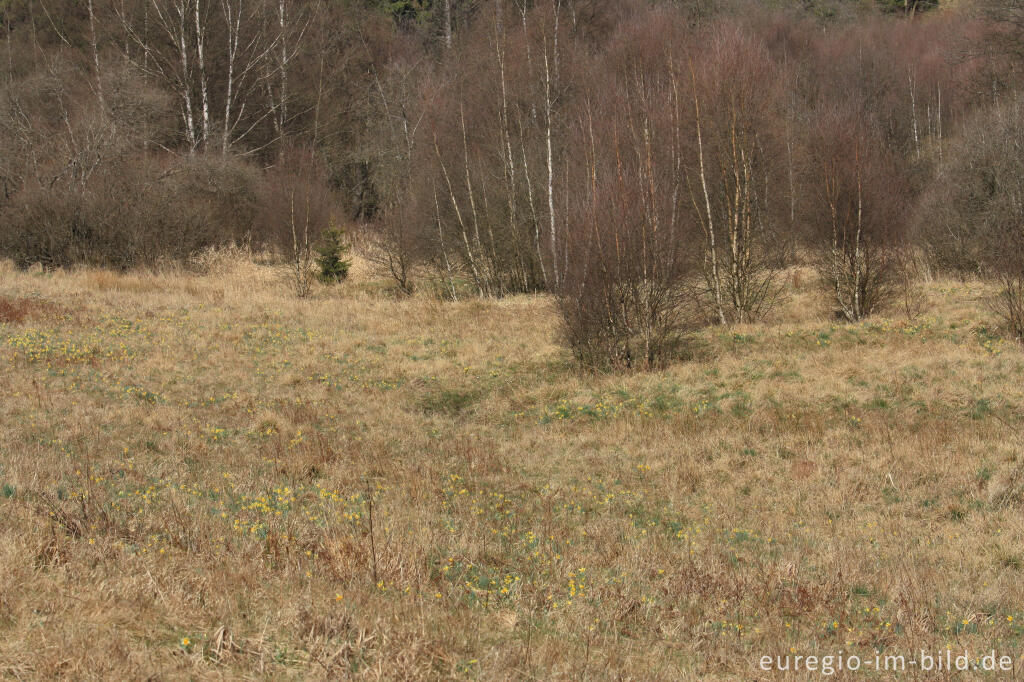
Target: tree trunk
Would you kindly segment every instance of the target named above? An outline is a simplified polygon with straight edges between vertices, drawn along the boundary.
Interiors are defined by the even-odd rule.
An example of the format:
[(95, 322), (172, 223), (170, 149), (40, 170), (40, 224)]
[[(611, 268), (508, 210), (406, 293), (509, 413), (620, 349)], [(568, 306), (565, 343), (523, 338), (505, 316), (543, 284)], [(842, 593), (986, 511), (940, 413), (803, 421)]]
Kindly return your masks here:
[(444, 40), (446, 49), (452, 49), (452, 8), (451, 6), (452, 0), (444, 0), (443, 5)]
[(284, 138), (287, 120), (288, 86), (288, 65), (289, 61), (286, 36), (286, 15), (285, 0), (279, 0), (278, 11), (281, 62), (280, 67), (280, 95), (278, 105), (278, 130), (281, 137), (281, 143), (279, 148), (283, 154), (284, 148)]
[(552, 130), (552, 110), (551, 77), (548, 54), (545, 46), (544, 56), (545, 78), (545, 104), (547, 180), (547, 195), (549, 218), (550, 240), (550, 247), (553, 283), (557, 288), (559, 281), (556, 222), (556, 216), (554, 202), (554, 180)]
[(194, 11), (196, 38), (197, 59), (199, 70), (199, 80), (201, 104), (202, 124), (201, 138), (200, 143), (205, 150), (210, 135), (210, 119), (209, 100), (204, 46), (205, 40), (205, 29), (201, 20), (201, 0), (194, 0)]
[(703, 138), (699, 102), (696, 89), (696, 78), (694, 73), (694, 98), (698, 149), (699, 171), (706, 213), (706, 222), (702, 221), (708, 241), (707, 250), (707, 258), (709, 263), (711, 284), (715, 303), (716, 311), (720, 324), (726, 325), (727, 321), (725, 314), (721, 287), (713, 213), (708, 186), (705, 164)]

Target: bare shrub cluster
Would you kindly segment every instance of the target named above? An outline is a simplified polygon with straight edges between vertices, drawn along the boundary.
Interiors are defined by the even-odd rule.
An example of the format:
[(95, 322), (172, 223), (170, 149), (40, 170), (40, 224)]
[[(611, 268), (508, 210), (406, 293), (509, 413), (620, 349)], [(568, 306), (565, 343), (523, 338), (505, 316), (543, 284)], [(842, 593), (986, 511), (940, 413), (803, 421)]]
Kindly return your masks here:
[(62, 267), (83, 263), (123, 269), (151, 265), (161, 260), (183, 261), (207, 247), (240, 241), (258, 231), (265, 206), (260, 178), (249, 167), (218, 158), (196, 157), (166, 166), (131, 157), (95, 171), (85, 183), (50, 187), (27, 187), (3, 210), (4, 226), (0, 233), (0, 248), (23, 268), (38, 262), (47, 267)]
[[(418, 206), (420, 218), (406, 213), (384, 250), (391, 262), (432, 262), (454, 296), (462, 285), (483, 296), (545, 289), (557, 293), (568, 343), (585, 363), (638, 367), (664, 362), (687, 331), (706, 323), (729, 324), (760, 320), (778, 299), (777, 272), (804, 255), (812, 257), (838, 317), (858, 321), (888, 302), (905, 282), (910, 208), (943, 148), (943, 133), (962, 112), (961, 67), (942, 75), (936, 64), (950, 29), (937, 20), (917, 34), (878, 20), (824, 35), (812, 22), (756, 10), (748, 19), (717, 16), (694, 25), (687, 15), (664, 8), (628, 8), (609, 33), (596, 36), (556, 5), (540, 4), (529, 10), (481, 17), (482, 29), (468, 40), (454, 77), (433, 86), (443, 88), (431, 101), (411, 100), (426, 123), (410, 129), (404, 156), (420, 181), (408, 186), (404, 207)], [(903, 71), (908, 58), (919, 66)]]
[[(581, 361), (590, 366), (652, 367), (671, 359), (696, 322), (691, 293), (701, 246), (684, 222), (686, 197), (678, 167), (683, 155), (678, 73), (671, 69), (647, 70), (640, 54), (612, 54), (619, 63), (600, 98), (589, 96), (578, 120), (581, 163), (567, 180), (575, 186), (567, 205), (564, 261), (559, 264), (558, 298), (567, 342)], [(597, 140), (598, 130), (606, 132), (608, 139)]]
[(936, 180), (923, 201), (918, 228), (934, 267), (962, 274), (989, 275), (998, 279), (1003, 288), (992, 304), (1015, 337), (1024, 338), (1024, 193), (1024, 125), (1021, 100), (1008, 98), (1006, 102), (978, 114), (948, 151), (947, 157), (938, 169)]
[(897, 165), (857, 111), (834, 110), (823, 114), (817, 123), (814, 157), (809, 169), (817, 180), (807, 184), (815, 190), (810, 199), (811, 213), (808, 223), (812, 233), (818, 267), (840, 317), (849, 321), (857, 321), (873, 312), (893, 295), (898, 281), (899, 255), (902, 241), (900, 212), (907, 204), (907, 193), (902, 187)]

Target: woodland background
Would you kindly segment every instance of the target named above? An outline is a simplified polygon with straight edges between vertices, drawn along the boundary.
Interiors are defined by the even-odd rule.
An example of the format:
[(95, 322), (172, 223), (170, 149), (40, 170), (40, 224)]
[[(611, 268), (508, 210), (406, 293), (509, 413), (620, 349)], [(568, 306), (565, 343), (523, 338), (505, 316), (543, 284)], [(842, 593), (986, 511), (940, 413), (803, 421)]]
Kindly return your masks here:
[(997, 278), (1003, 290), (997, 306), (1014, 334), (1023, 333), (1024, 151), (1020, 93), (1024, 48), (1024, 7), (1014, 0), (961, 3), (533, 0), (2, 0), (4, 71), (0, 85), (0, 252), (22, 267), (85, 264), (124, 269), (190, 259), (207, 247), (242, 242), (276, 250), (294, 260), (329, 227), (345, 227), (364, 253), (406, 294), (423, 282), (449, 298), (542, 291), (556, 293), (568, 343), (584, 363), (645, 367), (675, 356), (687, 332), (704, 324), (757, 321), (778, 301), (777, 274), (787, 265), (813, 263), (840, 319), (858, 320), (936, 272)]

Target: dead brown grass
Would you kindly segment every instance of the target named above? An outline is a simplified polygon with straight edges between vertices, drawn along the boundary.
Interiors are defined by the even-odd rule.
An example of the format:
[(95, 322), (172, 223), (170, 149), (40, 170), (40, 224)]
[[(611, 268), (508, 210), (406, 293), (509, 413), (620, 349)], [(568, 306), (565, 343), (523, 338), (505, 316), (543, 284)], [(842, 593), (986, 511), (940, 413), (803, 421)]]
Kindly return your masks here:
[(937, 282), (926, 286), (927, 312), (912, 323), (895, 316), (838, 326), (815, 303), (807, 278), (793, 277), (792, 297), (771, 323), (705, 331), (699, 359), (658, 372), (620, 376), (579, 374), (560, 345), (552, 305), (542, 297), (443, 303), (424, 296), (393, 300), (359, 279), (296, 301), (271, 266), (243, 265), (212, 274), (2, 273), (2, 301), (48, 301), (78, 313), (0, 321), (0, 643), (0, 672), (15, 678), (540, 678), (753, 679), (762, 654), (897, 651), (944, 646), (1021, 654), (1024, 530), (1019, 426), (1024, 354), (995, 331), (980, 300), (988, 291), (979, 283)]
[(61, 308), (54, 303), (27, 297), (19, 297), (13, 298), (0, 295), (0, 324), (20, 325), (28, 319), (43, 319), (61, 314)]

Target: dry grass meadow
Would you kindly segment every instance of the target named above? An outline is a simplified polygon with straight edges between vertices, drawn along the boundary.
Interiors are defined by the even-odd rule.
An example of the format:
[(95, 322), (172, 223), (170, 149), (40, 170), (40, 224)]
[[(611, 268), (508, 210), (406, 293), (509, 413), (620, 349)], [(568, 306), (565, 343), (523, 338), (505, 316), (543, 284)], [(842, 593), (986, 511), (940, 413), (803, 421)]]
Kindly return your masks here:
[(792, 273), (789, 299), (768, 324), (704, 331), (694, 359), (655, 373), (593, 376), (579, 373), (561, 346), (551, 301), (542, 297), (446, 303), (423, 294), (399, 301), (366, 274), (300, 302), (267, 266), (245, 264), (206, 274), (0, 271), (0, 676), (21, 679), (460, 678), (483, 679), (756, 679), (758, 656), (778, 653), (905, 652), (946, 646), (1009, 653), (1024, 665), (1023, 348), (999, 338), (981, 283), (942, 281), (925, 285), (926, 312), (910, 321), (897, 310), (855, 326), (830, 322), (808, 273)]

